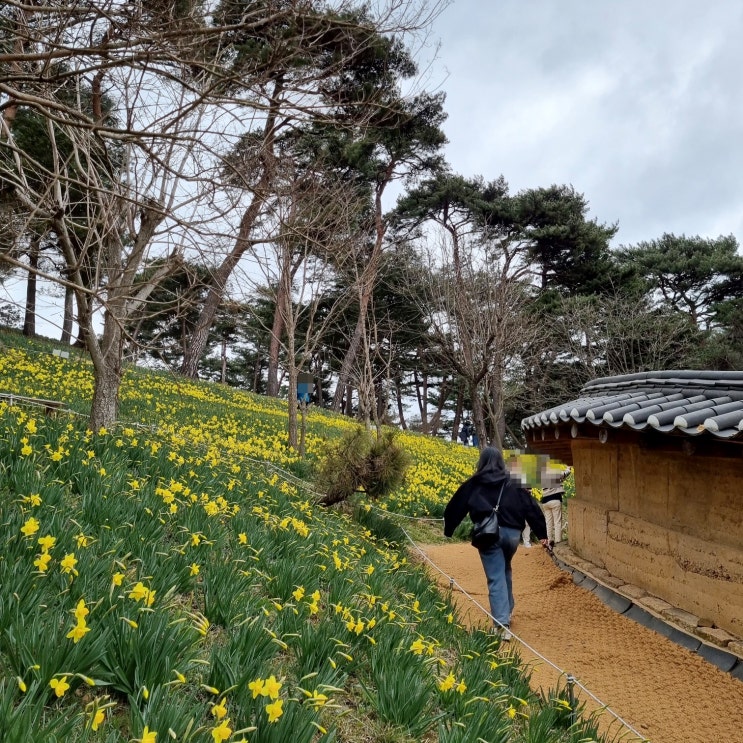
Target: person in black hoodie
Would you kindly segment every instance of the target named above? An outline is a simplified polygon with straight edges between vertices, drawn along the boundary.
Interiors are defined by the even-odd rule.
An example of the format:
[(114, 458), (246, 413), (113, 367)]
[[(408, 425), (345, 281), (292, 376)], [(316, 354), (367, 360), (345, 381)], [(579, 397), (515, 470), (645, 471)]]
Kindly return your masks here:
[(495, 629), (500, 631), (503, 639), (510, 639), (510, 622), (514, 604), (512, 585), (511, 561), (517, 549), (525, 523), (529, 524), (543, 546), (548, 547), (545, 518), (538, 503), (523, 486), (520, 480), (508, 475), (501, 451), (492, 447), (486, 447), (481, 452), (475, 474), (459, 486), (444, 510), (444, 535), (449, 538), (468, 513), (473, 522), (483, 519), (495, 508), (499, 498), (498, 515), (500, 534), (498, 542), (490, 548), (479, 550), (488, 586), (491, 615), (495, 624)]

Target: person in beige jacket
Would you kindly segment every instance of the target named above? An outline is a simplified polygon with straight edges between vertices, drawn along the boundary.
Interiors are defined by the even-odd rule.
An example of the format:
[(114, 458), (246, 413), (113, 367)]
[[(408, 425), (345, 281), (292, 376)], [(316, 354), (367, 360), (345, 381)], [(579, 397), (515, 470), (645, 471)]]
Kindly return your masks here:
[(562, 541), (562, 506), (565, 489), (563, 483), (570, 473), (570, 469), (558, 473), (548, 472), (544, 474), (544, 487), (540, 504), (545, 517), (550, 550), (558, 543)]

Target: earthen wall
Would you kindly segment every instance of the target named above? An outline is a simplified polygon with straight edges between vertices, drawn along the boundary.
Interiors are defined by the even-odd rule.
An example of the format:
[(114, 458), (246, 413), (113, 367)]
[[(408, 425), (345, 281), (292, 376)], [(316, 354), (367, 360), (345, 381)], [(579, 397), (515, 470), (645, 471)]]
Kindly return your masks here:
[(575, 440), (573, 446), (577, 496), (568, 503), (569, 539), (573, 551), (629, 583), (634, 584), (680, 608), (713, 621), (717, 626), (743, 637), (743, 457), (703, 457), (674, 452), (642, 449), (640, 443)]

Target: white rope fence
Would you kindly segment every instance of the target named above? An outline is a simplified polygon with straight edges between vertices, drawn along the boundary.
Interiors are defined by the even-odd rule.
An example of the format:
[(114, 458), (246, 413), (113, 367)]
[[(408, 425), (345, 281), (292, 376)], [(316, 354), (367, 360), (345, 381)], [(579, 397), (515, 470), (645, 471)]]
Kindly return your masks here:
[[(623, 726), (640, 740), (646, 743), (647, 738), (593, 693), (572, 674), (564, 670), (511, 630), (509, 630), (512, 637), (537, 658), (541, 661), (554, 669), (560, 677), (564, 676), (568, 685), (571, 701), (571, 708), (574, 709), (573, 698), (573, 687), (577, 686), (603, 710), (610, 714)], [(412, 546), (429, 565), (449, 581), (450, 590), (457, 588), (467, 600), (475, 606), (504, 632), (507, 628), (501, 623), (480, 603), (459, 584), (454, 577), (448, 574), (435, 563), (415, 542), (402, 525), (401, 529)], [(443, 522), (443, 519), (438, 519), (415, 517), (392, 513), (383, 509), (371, 507), (375, 510), (386, 515), (420, 521), (434, 521)]]

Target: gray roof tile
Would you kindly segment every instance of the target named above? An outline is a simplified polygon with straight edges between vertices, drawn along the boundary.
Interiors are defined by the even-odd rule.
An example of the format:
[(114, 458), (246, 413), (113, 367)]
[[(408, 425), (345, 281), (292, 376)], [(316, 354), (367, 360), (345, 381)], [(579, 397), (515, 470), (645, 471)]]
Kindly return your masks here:
[(726, 372), (682, 370), (647, 372), (596, 379), (583, 387), (580, 397), (523, 419), (522, 429), (546, 428), (573, 420), (579, 423), (587, 421), (597, 426), (608, 425), (617, 428), (640, 430), (649, 427), (662, 432), (676, 431), (692, 436), (707, 434), (720, 438), (743, 437), (743, 372)]

